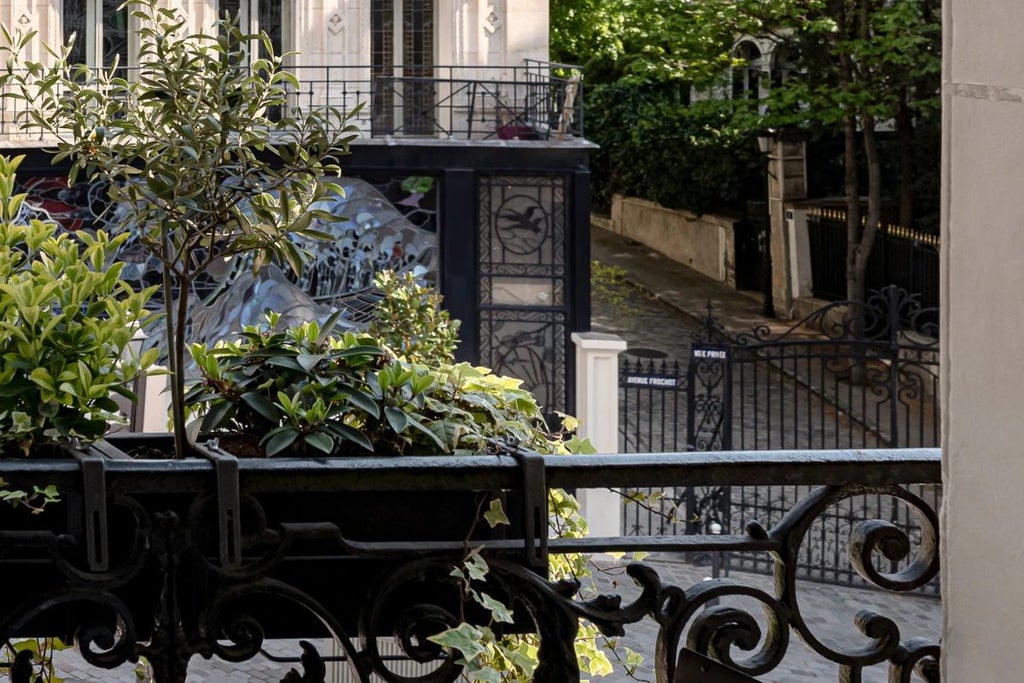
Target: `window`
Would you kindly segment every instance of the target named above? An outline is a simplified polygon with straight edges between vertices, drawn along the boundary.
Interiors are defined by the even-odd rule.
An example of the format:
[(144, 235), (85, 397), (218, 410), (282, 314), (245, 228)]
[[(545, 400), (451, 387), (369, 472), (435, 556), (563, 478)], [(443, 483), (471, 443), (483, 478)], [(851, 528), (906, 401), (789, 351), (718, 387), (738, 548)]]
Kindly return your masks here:
[(128, 9), (122, 6), (124, 0), (63, 0), (62, 11), (63, 38), (66, 43), (74, 34), (75, 44), (70, 56), (71, 63), (86, 64), (95, 67), (109, 67), (117, 59), (121, 65), (128, 65)]
[(732, 77), (733, 75), (732, 91), (733, 99), (759, 99), (760, 95), (762, 64), (762, 54), (758, 47), (750, 42), (741, 42), (732, 53), (734, 58), (743, 61), (742, 65), (733, 67)]
[[(434, 130), (434, 83), (429, 80), (433, 77), (434, 55), (434, 0), (373, 0), (371, 7), (371, 59), (373, 80), (372, 125), (375, 134), (394, 133), (397, 126), (404, 134), (431, 134)], [(396, 111), (396, 102), (400, 102), (401, 111)]]
[[(218, 0), (218, 17), (223, 18), (227, 12), (233, 17), (240, 15), (240, 27), (243, 32), (250, 33), (265, 32), (269, 37), (275, 53), (279, 55), (291, 49), (289, 37), (291, 22), (290, 3), (286, 0)], [(266, 56), (261, 44), (259, 56)]]

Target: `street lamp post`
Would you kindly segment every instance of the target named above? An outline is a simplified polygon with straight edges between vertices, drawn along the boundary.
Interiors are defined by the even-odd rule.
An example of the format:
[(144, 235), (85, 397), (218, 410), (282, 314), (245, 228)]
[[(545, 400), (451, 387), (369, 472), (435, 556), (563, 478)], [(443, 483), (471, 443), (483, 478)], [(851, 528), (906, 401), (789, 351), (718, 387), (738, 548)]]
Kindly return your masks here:
[(761, 282), (763, 297), (762, 316), (769, 318), (775, 318), (775, 313), (773, 297), (771, 242), (771, 188), (770, 184), (771, 172), (771, 162), (770, 155), (771, 147), (776, 131), (772, 129), (768, 129), (757, 134), (758, 149), (763, 156), (766, 167), (765, 186), (766, 190), (765, 199), (766, 210), (763, 233)]

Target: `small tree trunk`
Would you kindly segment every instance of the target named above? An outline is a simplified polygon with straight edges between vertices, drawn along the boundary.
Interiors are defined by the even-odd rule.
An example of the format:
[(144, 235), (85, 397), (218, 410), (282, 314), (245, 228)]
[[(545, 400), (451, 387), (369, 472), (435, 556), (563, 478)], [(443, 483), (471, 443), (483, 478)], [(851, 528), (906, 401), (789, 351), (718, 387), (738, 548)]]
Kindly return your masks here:
[(900, 169), (899, 198), (899, 225), (908, 228), (912, 227), (915, 195), (913, 182), (914, 174), (914, 135), (913, 118), (908, 101), (909, 93), (904, 89), (901, 93), (896, 115), (895, 122), (899, 145)]
[[(861, 238), (861, 207), (858, 180), (857, 141), (856, 118), (852, 113), (845, 118), (844, 127), (845, 157), (844, 162), (845, 179), (844, 190), (846, 203), (847, 225), (846, 279), (847, 285), (847, 300), (852, 301), (862, 301), (862, 296), (858, 298), (859, 280), (857, 276), (857, 267)], [(850, 312), (855, 315), (855, 311)]]
[[(184, 360), (185, 328), (188, 308), (187, 283), (175, 282), (169, 263), (164, 262), (162, 270), (166, 321), (168, 362), (170, 373), (171, 409), (172, 431), (174, 439), (174, 458), (184, 458), (187, 453), (187, 441), (185, 427), (184, 398)], [(171, 254), (170, 229), (163, 229), (164, 254)], [(178, 300), (173, 302), (173, 287), (175, 283), (179, 285)]]
[(861, 115), (865, 155), (868, 173), (867, 213), (864, 219), (854, 262), (853, 280), (854, 290), (858, 297), (856, 301), (863, 303), (866, 289), (866, 270), (881, 220), (881, 168), (876, 141), (874, 116), (866, 112)]

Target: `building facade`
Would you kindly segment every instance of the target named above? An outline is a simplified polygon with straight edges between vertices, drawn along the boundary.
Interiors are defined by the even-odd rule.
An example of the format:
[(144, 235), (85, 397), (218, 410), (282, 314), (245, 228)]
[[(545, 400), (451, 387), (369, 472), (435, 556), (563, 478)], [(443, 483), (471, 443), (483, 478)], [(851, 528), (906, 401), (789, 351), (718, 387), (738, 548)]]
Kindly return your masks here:
[[(522, 379), (549, 410), (570, 410), (573, 375), (572, 333), (589, 329), (589, 145), (582, 136), (582, 93), (580, 72), (548, 63), (548, 2), (544, 0), (190, 0), (177, 4), (192, 31), (210, 33), (225, 12), (239, 16), (243, 31), (263, 31), (302, 85), (289, 95), (290, 103), (303, 109), (328, 105), (347, 111), (363, 105), (355, 121), (362, 133), (342, 162), (345, 174), (362, 178), (377, 188), (420, 229), (431, 233), (437, 255), (431, 279), (438, 285), (453, 316), (462, 321), (460, 357)], [(93, 66), (120, 66), (129, 80), (137, 67), (137, 19), (116, 0), (8, 0), (0, 4), (0, 22), (19, 31), (38, 33), (24, 57), (45, 62), (48, 48), (75, 38), (72, 59)], [(60, 222), (103, 224), (96, 206), (103, 188), (68, 188), (45, 152), (46, 141), (20, 129), (14, 119), (14, 103), (0, 99), (0, 146), (29, 156), (18, 177), (33, 204)], [(383, 262), (412, 252), (389, 237), (385, 254), (359, 253), (360, 263)], [(369, 250), (375, 241), (361, 235)]]

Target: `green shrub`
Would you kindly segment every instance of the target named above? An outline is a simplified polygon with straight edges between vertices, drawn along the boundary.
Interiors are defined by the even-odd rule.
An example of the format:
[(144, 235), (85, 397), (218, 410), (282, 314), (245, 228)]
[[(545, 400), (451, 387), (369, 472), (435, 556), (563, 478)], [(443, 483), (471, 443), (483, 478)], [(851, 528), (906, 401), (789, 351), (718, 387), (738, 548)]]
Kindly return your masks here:
[(387, 455), (488, 452), (506, 443), (551, 453), (555, 447), (541, 429), (542, 414), (533, 396), (514, 379), (494, 376), (485, 368), (442, 361), (415, 363), (393, 355), (379, 338), (351, 333), (331, 334), (331, 326), (310, 322), (283, 330), (276, 329), (279, 316), (271, 312), (264, 327), (246, 326), (239, 341), (221, 342), (212, 347), (194, 343), (191, 350), (202, 377), (185, 395), (191, 415), (202, 418), (200, 425), (202, 433), (262, 435), (258, 445), (269, 455), (358, 455), (372, 452)]
[(670, 208), (686, 209), (698, 214), (714, 211), (734, 212), (741, 207), (751, 183), (763, 183), (763, 162), (759, 159), (755, 137), (742, 125), (744, 105), (728, 101), (711, 101), (685, 104), (676, 87), (626, 83), (596, 86), (587, 93), (586, 116), (588, 138), (602, 147), (591, 157), (592, 189), (595, 209), (607, 211), (615, 193), (651, 200)]
[(451, 319), (447, 311), (441, 308), (442, 297), (435, 290), (419, 281), (413, 273), (397, 274), (391, 271), (384, 271), (375, 276), (375, 283), (385, 295), (374, 310), (368, 332), (413, 362), (421, 362), (428, 359), (438, 362), (453, 362), (458, 339), (459, 321)]
[(124, 422), (112, 393), (135, 399), (130, 389), (133, 379), (155, 360), (156, 349), (139, 359), (126, 359), (126, 351), (135, 331), (151, 316), (143, 307), (151, 291), (136, 292), (119, 277), (123, 263), (107, 264), (127, 235), (110, 238), (104, 233), (57, 234), (56, 224), (33, 220), (27, 225), (16, 221), (25, 195), (14, 195), (15, 172), (21, 160), (0, 158), (0, 453), (29, 452), (33, 446), (95, 441), (107, 431), (109, 422)]

